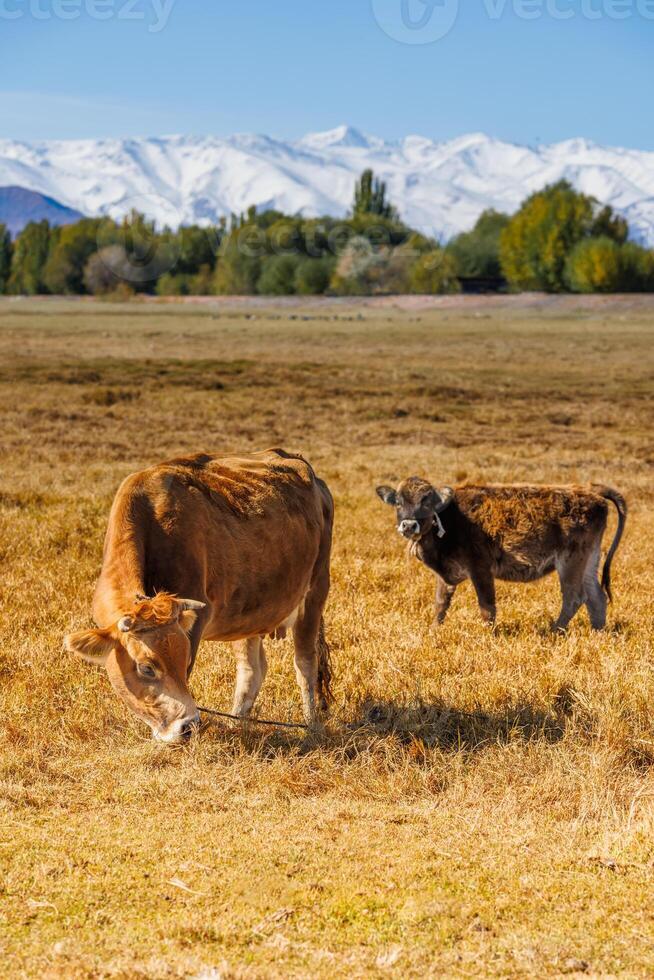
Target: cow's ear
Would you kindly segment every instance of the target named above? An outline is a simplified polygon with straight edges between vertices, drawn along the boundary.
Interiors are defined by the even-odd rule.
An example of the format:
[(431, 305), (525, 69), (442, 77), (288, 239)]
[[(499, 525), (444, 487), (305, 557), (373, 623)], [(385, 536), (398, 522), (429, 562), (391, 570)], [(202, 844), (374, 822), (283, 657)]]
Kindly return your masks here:
[(103, 665), (116, 643), (114, 638), (109, 630), (93, 629), (65, 635), (64, 640), (64, 646), (67, 651), (88, 662), (99, 666)]
[(376, 493), (384, 503), (393, 506), (397, 506), (398, 499), (396, 491), (392, 487), (385, 485), (376, 487)]
[(183, 610), (180, 615), (178, 622), (183, 631), (188, 634), (190, 633), (197, 619), (197, 613), (192, 610)]

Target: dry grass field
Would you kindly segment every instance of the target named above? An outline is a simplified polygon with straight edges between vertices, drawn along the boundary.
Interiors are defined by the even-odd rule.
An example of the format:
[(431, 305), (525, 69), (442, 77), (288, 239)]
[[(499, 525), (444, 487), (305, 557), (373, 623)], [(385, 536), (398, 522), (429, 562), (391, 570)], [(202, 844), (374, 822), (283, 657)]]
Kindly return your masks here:
[[(0, 302), (0, 971), (4, 977), (220, 978), (653, 976), (654, 961), (654, 305), (566, 301), (520, 305), (480, 301), (397, 309), (391, 304), (125, 304), (6, 301)], [(108, 510), (118, 483), (128, 472), (188, 450), (247, 450), (274, 445), (305, 453), (335, 492), (337, 520), (327, 627), (334, 660), (336, 704), (327, 734), (311, 741), (293, 732), (212, 723), (185, 749), (158, 746), (111, 692), (104, 674), (62, 652), (62, 634), (90, 624), (90, 603)], [(610, 482), (625, 493), (630, 509), (626, 535), (614, 565), (614, 601), (605, 634), (592, 635), (583, 609), (564, 638), (547, 632), (560, 600), (554, 579), (527, 586), (499, 584), (497, 630), (482, 626), (470, 584), (459, 588), (446, 625), (430, 633), (431, 574), (406, 558), (391, 513), (376, 498), (373, 487), (414, 473), (454, 481)], [(271, 671), (256, 709), (264, 718), (301, 718), (289, 641), (267, 644)], [(199, 702), (229, 709), (235, 672), (230, 647), (205, 644), (200, 650), (192, 686)]]

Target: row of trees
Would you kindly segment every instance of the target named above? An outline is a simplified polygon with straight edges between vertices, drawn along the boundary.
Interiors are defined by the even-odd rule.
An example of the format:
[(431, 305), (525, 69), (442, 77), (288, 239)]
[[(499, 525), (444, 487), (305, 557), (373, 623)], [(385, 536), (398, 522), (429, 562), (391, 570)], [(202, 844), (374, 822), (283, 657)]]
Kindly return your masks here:
[(548, 292), (575, 292), (580, 293), (654, 291), (654, 252), (628, 240), (628, 223), (607, 206), (602, 207), (591, 197), (575, 191), (569, 183), (562, 181), (530, 196), (513, 217), (493, 211), (486, 211), (481, 215), (472, 231), (459, 235), (446, 248), (455, 259), (460, 276), (503, 277), (512, 291), (536, 290)]
[(595, 292), (654, 291), (654, 252), (627, 240), (629, 229), (626, 221), (607, 206), (601, 207), (593, 198), (575, 191), (569, 183), (562, 181), (528, 198), (518, 212), (506, 224), (499, 234), (499, 254), (501, 270), (514, 289), (537, 289), (552, 292), (570, 291), (584, 293)]
[(387, 199), (386, 185), (367, 170), (357, 184), (351, 215), (346, 219), (305, 219), (271, 210), (259, 213), (254, 209), (210, 229), (193, 226), (159, 230), (141, 214), (133, 213), (120, 224), (106, 218), (86, 218), (65, 227), (50, 227), (47, 221), (29, 223), (14, 242), (0, 224), (0, 292), (27, 294), (130, 294), (134, 292), (155, 292), (161, 295), (220, 294), (297, 294), (446, 293), (459, 291), (465, 279), (480, 278), (518, 290), (601, 292), (654, 290), (654, 253), (628, 240), (628, 225), (611, 210), (562, 181), (530, 196), (513, 217), (493, 211), (484, 212), (471, 231), (457, 236), (446, 246), (407, 227)]

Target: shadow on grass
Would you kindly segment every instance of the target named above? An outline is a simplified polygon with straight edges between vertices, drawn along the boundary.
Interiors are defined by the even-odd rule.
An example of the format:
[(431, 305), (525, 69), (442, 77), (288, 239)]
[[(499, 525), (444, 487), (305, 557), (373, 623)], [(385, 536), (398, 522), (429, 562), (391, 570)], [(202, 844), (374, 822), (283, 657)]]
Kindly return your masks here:
[(321, 748), (338, 747), (348, 755), (347, 745), (356, 753), (364, 743), (392, 738), (411, 749), (418, 743), (426, 749), (439, 748), (445, 751), (459, 751), (476, 752), (494, 745), (535, 742), (556, 743), (563, 738), (570, 710), (562, 698), (557, 711), (544, 712), (522, 702), (513, 703), (500, 711), (466, 711), (442, 702), (366, 701), (352, 712), (335, 712), (323, 733), (311, 733), (259, 727), (254, 720), (250, 723), (204, 724), (202, 730), (213, 737), (242, 745), (274, 752), (297, 751), (298, 745), (302, 754)]
[(428, 748), (438, 747), (444, 750), (478, 751), (492, 744), (507, 744), (514, 741), (556, 743), (563, 738), (567, 721), (565, 712), (544, 712), (522, 702), (513, 703), (500, 711), (465, 711), (442, 702), (404, 704), (392, 701), (366, 702), (361, 708), (358, 716), (349, 727), (360, 730), (373, 730), (377, 736), (391, 735), (410, 744), (418, 739)]

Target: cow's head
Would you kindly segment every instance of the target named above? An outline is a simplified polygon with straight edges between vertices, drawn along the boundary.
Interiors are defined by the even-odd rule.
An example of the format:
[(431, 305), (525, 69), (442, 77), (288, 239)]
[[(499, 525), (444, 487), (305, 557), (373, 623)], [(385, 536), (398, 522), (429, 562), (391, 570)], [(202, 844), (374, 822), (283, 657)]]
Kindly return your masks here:
[(189, 633), (204, 603), (179, 598), (168, 593), (158, 592), (152, 599), (136, 595), (134, 603), (112, 626), (102, 629), (93, 629), (66, 635), (64, 642), (66, 650), (91, 663), (105, 666), (111, 683), (118, 695), (152, 730), (154, 739), (169, 743), (185, 742), (199, 723), (198, 710), (186, 684), (191, 652)]
[(444, 531), (439, 515), (450, 503), (454, 496), (454, 491), (449, 486), (437, 490), (428, 482), (418, 477), (411, 477), (403, 481), (395, 490), (389, 486), (380, 486), (375, 490), (383, 502), (396, 508), (397, 531), (409, 540), (417, 541), (431, 530), (435, 525), (438, 536), (442, 538)]

